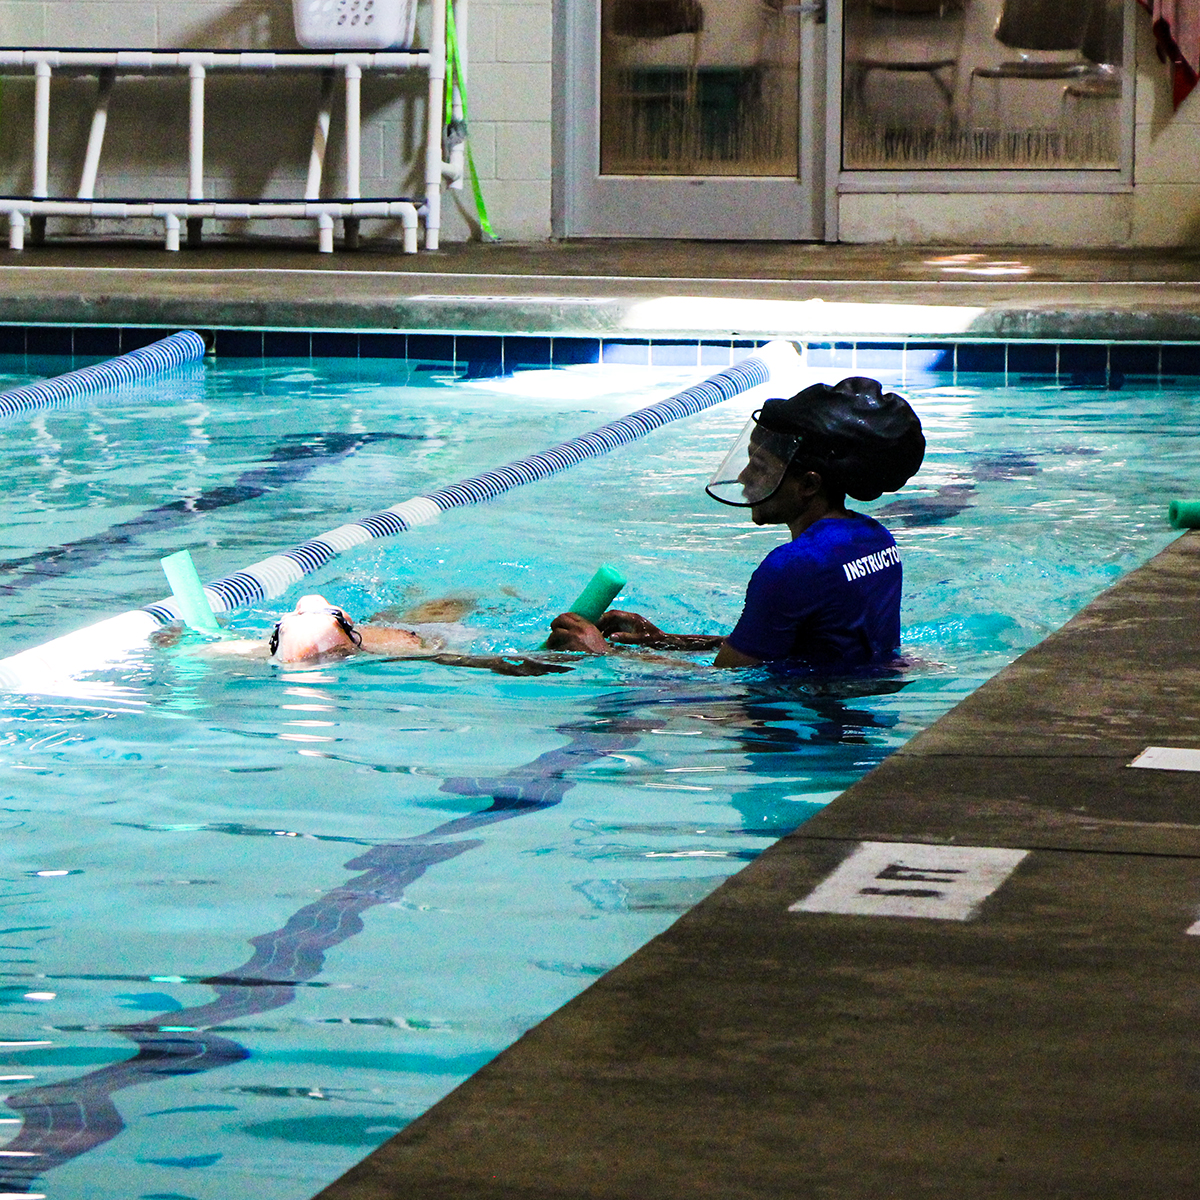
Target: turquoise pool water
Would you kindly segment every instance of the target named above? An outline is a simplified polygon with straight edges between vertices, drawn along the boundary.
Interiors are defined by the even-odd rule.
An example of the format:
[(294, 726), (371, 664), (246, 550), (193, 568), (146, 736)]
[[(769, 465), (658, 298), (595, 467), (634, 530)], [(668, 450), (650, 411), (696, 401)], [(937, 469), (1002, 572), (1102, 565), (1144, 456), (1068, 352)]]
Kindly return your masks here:
[[(1164, 519), (1168, 497), (1191, 492), (1199, 457), (1187, 430), (1196, 401), (1166, 386), (1110, 392), (959, 376), (953, 387), (931, 374), (906, 387), (930, 437), (927, 464), (909, 489), (868, 506), (896, 532), (906, 568), (905, 639), (915, 666), (898, 681), (785, 683), (756, 672), (712, 674), (702, 656), (585, 659), (563, 674), (519, 678), (429, 663), (357, 659), (306, 670), (199, 658), (186, 645), (145, 650), (88, 696), (0, 696), (0, 824), (4, 829), (0, 1046), (7, 1103), (1, 1191), (108, 1200), (224, 1200), (235, 1195), (301, 1200), (318, 1190), (699, 899), (1173, 536)], [(350, 519), (557, 442), (694, 382), (703, 373), (585, 368), (480, 381), (388, 361), (234, 361), (208, 365), (95, 410), (48, 414), (0, 427), (0, 478), (5, 479), (0, 656), (164, 595), (159, 557), (187, 546), (205, 579), (223, 575)], [(462, 613), (427, 630), (463, 652), (535, 652), (550, 620), (603, 560), (622, 566), (631, 581), (621, 602), (680, 632), (729, 629), (750, 570), (780, 536), (706, 500), (701, 487), (755, 402), (744, 397), (662, 430), (626, 450), (340, 558), (278, 600), (234, 615), (232, 629), (260, 637), (300, 593), (318, 589), (359, 617), (449, 596)], [(45, 361), (27, 369), (49, 375), (70, 365)]]

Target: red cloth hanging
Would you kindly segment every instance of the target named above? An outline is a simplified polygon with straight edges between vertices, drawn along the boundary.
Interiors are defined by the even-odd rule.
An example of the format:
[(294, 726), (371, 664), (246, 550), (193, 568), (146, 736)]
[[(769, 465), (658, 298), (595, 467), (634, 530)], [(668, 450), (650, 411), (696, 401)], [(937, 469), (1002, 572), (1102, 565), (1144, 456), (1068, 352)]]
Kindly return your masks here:
[(1197, 84), (1200, 70), (1200, 0), (1139, 0), (1151, 14), (1160, 59), (1171, 65), (1173, 99), (1175, 107), (1179, 106)]

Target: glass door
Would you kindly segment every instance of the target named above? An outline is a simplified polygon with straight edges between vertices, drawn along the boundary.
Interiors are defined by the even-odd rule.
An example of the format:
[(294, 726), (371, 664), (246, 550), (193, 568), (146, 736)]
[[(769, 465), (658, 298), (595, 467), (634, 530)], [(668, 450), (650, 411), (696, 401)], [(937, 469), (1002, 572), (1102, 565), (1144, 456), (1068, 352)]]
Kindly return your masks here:
[(820, 0), (570, 0), (560, 8), (565, 60), (557, 93), (559, 185), (556, 196), (556, 231), (565, 236), (791, 239), (819, 239), (823, 228), (824, 130), (824, 10)]

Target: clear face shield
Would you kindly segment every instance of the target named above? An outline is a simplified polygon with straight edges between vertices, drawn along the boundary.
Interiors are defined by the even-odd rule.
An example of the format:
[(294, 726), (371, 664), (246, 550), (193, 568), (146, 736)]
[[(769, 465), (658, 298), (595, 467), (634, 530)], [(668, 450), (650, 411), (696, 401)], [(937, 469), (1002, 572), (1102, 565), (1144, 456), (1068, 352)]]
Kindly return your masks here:
[(802, 435), (775, 432), (757, 424), (760, 411), (753, 414), (706, 487), (706, 492), (717, 501), (731, 506), (750, 507), (768, 499), (779, 487), (793, 458), (803, 441)]

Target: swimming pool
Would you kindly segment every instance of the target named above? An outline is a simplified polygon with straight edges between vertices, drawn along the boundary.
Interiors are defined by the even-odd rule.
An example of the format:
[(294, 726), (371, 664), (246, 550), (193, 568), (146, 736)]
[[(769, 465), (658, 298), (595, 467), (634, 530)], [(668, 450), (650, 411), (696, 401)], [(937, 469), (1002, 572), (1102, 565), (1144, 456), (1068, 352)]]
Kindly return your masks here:
[[(308, 1197), (625, 955), (1166, 541), (1165, 505), (1196, 472), (1188, 394), (1158, 385), (1113, 392), (1040, 380), (1004, 389), (992, 377), (927, 375), (905, 389), (925, 422), (931, 450), (914, 486), (867, 507), (894, 529), (906, 566), (906, 643), (918, 663), (902, 680), (819, 684), (707, 672), (702, 657), (591, 659), (567, 674), (515, 678), (427, 663), (356, 660), (306, 670), (204, 660), (179, 647), (148, 650), (92, 697), (2, 697), (6, 907), (0, 981), (10, 1118), (30, 1123), (3, 1160), (8, 1190), (66, 1197)], [(581, 368), (463, 381), (447, 365), (310, 359), (219, 362), (119, 404), (0, 426), (0, 469), (6, 482), (3, 655), (164, 594), (159, 557), (187, 545), (205, 579), (223, 574), (346, 520), (554, 443), (692, 382), (706, 372)], [(616, 562), (631, 579), (621, 601), (682, 632), (729, 628), (750, 569), (779, 538), (705, 499), (701, 485), (753, 405), (744, 397), (667, 428), (614, 455), (339, 558), (274, 603), (234, 614), (233, 628), (260, 636), (301, 591), (320, 590), (358, 615), (451, 597), (429, 629), (459, 650), (530, 652), (600, 560)], [(45, 361), (27, 371), (47, 375), (69, 364)]]

